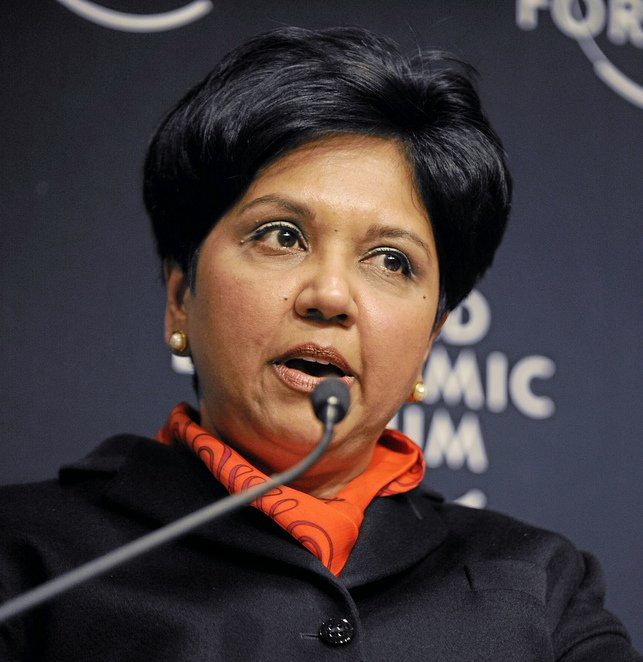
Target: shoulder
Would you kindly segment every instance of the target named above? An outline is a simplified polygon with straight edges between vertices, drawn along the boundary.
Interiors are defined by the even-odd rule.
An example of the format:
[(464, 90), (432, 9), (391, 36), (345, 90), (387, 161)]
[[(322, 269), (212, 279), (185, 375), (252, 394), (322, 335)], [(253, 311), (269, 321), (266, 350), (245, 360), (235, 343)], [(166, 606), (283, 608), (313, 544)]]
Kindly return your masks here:
[(543, 602), (554, 600), (557, 594), (564, 594), (580, 584), (589, 568), (595, 570), (596, 580), (602, 588), (602, 577), (594, 559), (589, 555), (578, 550), (574, 544), (562, 534), (528, 523), (511, 516), (492, 510), (471, 508), (457, 504), (437, 501), (434, 494), (423, 492), (420, 497), (441, 521), (446, 529), (446, 543), (468, 567), (471, 577), (479, 576), (481, 584), (495, 576), (500, 582), (503, 575), (506, 581), (516, 572), (518, 585), (522, 582), (525, 589), (529, 586), (527, 576), (533, 577), (537, 592)]
[(571, 550), (575, 549), (572, 543), (561, 534), (526, 522), (506, 514), (489, 509), (477, 509), (446, 501), (437, 493), (420, 486), (416, 497), (425, 509), (430, 509), (434, 515), (438, 517), (447, 528), (449, 536), (457, 540), (464, 553), (495, 554), (505, 551), (517, 556), (524, 555), (535, 559), (546, 558), (561, 549)]
[(56, 479), (29, 484), (0, 487), (0, 603), (52, 578), (99, 557), (205, 504), (217, 494), (214, 479), (202, 462), (184, 447), (166, 446), (154, 440), (130, 435), (121, 435), (106, 440), (85, 458), (61, 468)]
[(558, 657), (571, 660), (600, 659), (637, 660), (641, 658), (631, 649), (626, 631), (618, 620), (604, 608), (605, 585), (600, 565), (591, 554), (581, 551), (565, 536), (492, 510), (468, 508), (457, 504), (441, 502), (434, 494), (419, 491), (419, 498), (442, 523), (446, 531), (442, 548), (448, 550), (450, 560), (466, 577), (468, 589), (477, 596), (523, 594), (540, 607), (544, 625)]
[(66, 570), (68, 566), (87, 560), (144, 532), (147, 524), (142, 524), (140, 513), (122, 508), (112, 494), (118, 490), (127, 492), (134, 503), (151, 491), (149, 485), (154, 484), (155, 495), (147, 495), (150, 500), (158, 499), (159, 484), (154, 480), (157, 472), (180, 472), (191, 460), (182, 461), (183, 453), (147, 438), (130, 435), (119, 435), (106, 440), (86, 457), (59, 470), (57, 478), (35, 483), (0, 486), (0, 574), (30, 583), (29, 573), (36, 575), (35, 579)]
[(97, 523), (101, 516), (101, 496), (104, 489), (118, 472), (129, 456), (139, 446), (153, 441), (128, 435), (122, 435), (106, 440), (86, 457), (73, 464), (61, 468), (56, 478), (40, 482), (0, 486), (0, 529), (4, 532), (0, 544), (0, 562), (5, 555), (18, 556), (28, 547), (45, 549), (51, 548), (58, 542), (79, 534), (81, 540), (86, 537), (88, 522), (93, 518)]
[(57, 478), (38, 482), (0, 486), (0, 523), (10, 532), (12, 523), (22, 530), (33, 517), (41, 524), (50, 519), (56, 519), (62, 508), (72, 506), (75, 502), (84, 503), (92, 500), (92, 496), (98, 494), (102, 487), (115, 475), (131, 454), (154, 443), (152, 440), (131, 435), (119, 435), (106, 440), (87, 456), (78, 461), (60, 468)]

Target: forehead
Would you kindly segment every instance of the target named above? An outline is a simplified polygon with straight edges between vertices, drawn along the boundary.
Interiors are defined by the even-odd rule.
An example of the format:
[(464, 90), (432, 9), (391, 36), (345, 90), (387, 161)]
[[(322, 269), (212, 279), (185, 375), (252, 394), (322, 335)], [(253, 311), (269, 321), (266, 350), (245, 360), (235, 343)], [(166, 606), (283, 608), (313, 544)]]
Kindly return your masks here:
[(412, 176), (411, 167), (397, 141), (390, 139), (354, 134), (342, 134), (324, 137), (307, 142), (295, 148), (266, 166), (259, 171), (254, 181), (286, 174), (291, 170), (311, 168), (338, 167), (343, 163), (361, 161), (365, 167), (370, 163), (381, 167), (386, 165), (388, 169), (398, 171), (401, 176)]
[(351, 134), (320, 138), (301, 145), (262, 169), (251, 183), (245, 194), (236, 206), (241, 207), (260, 196), (276, 193), (286, 193), (300, 197), (311, 197), (341, 206), (349, 204), (356, 209), (362, 207), (366, 210), (376, 208), (398, 212), (421, 219), (431, 229), (427, 211), (415, 187), (413, 169), (399, 143), (392, 139)]

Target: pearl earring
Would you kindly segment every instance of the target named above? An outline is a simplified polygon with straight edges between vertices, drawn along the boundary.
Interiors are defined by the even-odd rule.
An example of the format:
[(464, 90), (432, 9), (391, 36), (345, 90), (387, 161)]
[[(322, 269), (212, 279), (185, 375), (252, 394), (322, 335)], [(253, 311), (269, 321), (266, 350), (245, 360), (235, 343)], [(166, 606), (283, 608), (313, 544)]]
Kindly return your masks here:
[(414, 402), (419, 402), (425, 399), (427, 392), (427, 388), (422, 379), (419, 379), (415, 384), (410, 399)]
[(169, 345), (171, 350), (174, 355), (180, 356), (185, 355), (188, 345), (188, 339), (187, 334), (183, 331), (178, 330), (173, 332), (170, 336), (169, 341)]

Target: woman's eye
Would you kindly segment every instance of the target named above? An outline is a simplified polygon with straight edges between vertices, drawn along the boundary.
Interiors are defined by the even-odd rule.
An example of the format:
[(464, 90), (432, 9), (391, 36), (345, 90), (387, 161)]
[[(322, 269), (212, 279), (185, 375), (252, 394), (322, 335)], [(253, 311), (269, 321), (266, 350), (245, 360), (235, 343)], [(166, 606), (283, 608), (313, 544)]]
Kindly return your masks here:
[(252, 239), (272, 248), (282, 248), (289, 249), (296, 248), (305, 249), (306, 245), (302, 233), (296, 226), (282, 222), (272, 222), (263, 225), (256, 229), (252, 235)]
[(399, 255), (391, 254), (387, 254), (383, 256), (383, 260), (385, 268), (389, 270), (394, 272), (398, 271), (403, 270), (404, 266), (403, 262)]
[(414, 273), (409, 258), (402, 252), (394, 249), (386, 248), (380, 248), (373, 251), (368, 257), (368, 261), (379, 266), (388, 271), (400, 274), (409, 279)]

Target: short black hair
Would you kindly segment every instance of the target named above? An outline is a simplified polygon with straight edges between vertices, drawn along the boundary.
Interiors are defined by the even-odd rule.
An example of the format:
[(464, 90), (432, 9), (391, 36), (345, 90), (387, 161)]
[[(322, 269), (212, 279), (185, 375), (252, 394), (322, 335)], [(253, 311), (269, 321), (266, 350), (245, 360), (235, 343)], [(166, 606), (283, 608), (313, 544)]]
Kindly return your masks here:
[(440, 314), (455, 308), (489, 267), (504, 232), (510, 206), (511, 181), (502, 144), (485, 117), (473, 82), (475, 70), (447, 54), (431, 51), (405, 57), (391, 39), (360, 28), (348, 27), (312, 30), (286, 26), (255, 37), (226, 55), (216, 68), (168, 113), (153, 137), (145, 160), (144, 195), (162, 262), (175, 262), (190, 276), (198, 248), (220, 217), (239, 199), (262, 168), (304, 143), (335, 134), (358, 134), (394, 139), (406, 154), (414, 174), (414, 184), (430, 218), (437, 248), (440, 274)]

